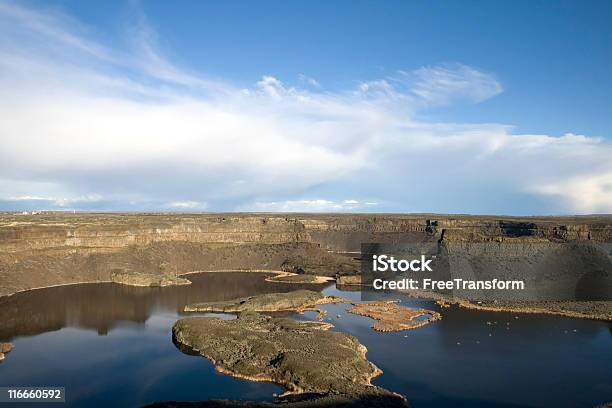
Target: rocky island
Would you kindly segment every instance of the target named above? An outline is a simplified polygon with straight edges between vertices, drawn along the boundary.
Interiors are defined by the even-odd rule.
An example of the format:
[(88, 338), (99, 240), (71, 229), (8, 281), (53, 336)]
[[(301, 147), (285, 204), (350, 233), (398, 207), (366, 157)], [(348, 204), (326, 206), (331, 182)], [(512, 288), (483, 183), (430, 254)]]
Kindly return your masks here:
[[(177, 346), (187, 352), (199, 354), (212, 361), (218, 371), (240, 378), (256, 381), (269, 381), (282, 386), (286, 391), (279, 400), (295, 401), (287, 406), (341, 406), (404, 407), (408, 405), (401, 396), (370, 384), (372, 379), (382, 372), (365, 358), (367, 349), (351, 335), (329, 331), (331, 324), (316, 322), (300, 322), (285, 318), (276, 318), (253, 313), (242, 313), (236, 320), (224, 320), (213, 317), (197, 317), (181, 319), (173, 326), (173, 338)], [(152, 406), (189, 406), (179, 403), (159, 403)], [(246, 403), (227, 403), (227, 406), (240, 406)], [(205, 402), (195, 406), (215, 406)], [(260, 404), (267, 407), (273, 404)]]
[(150, 274), (134, 272), (118, 271), (113, 271), (111, 274), (111, 282), (130, 286), (149, 287), (161, 287), (183, 285), (187, 285), (191, 284), (191, 281), (187, 279), (163, 274)]
[(378, 321), (372, 328), (378, 331), (398, 331), (414, 329), (425, 325), (441, 318), (441, 314), (431, 310), (402, 307), (398, 305), (398, 301), (385, 301), (355, 302), (333, 296), (326, 296), (318, 292), (307, 290), (298, 290), (290, 292), (265, 294), (219, 302), (207, 302), (188, 305), (184, 308), (185, 312), (237, 313), (250, 312), (268, 313), (275, 312), (294, 312), (301, 313), (305, 311), (315, 311), (319, 312), (318, 318), (322, 318), (326, 312), (315, 307), (319, 305), (337, 303), (344, 303), (353, 305), (346, 311), (350, 313), (371, 318)]
[(386, 332), (408, 330), (419, 328), (442, 318), (441, 314), (437, 312), (429, 310), (408, 308), (399, 306), (397, 301), (370, 301), (372, 302), (353, 303), (353, 307), (349, 308), (348, 312), (354, 314), (369, 317), (377, 321), (372, 328), (377, 331)]
[(318, 305), (334, 303), (347, 303), (345, 299), (332, 296), (326, 296), (318, 292), (307, 290), (299, 290), (285, 293), (272, 293), (253, 296), (226, 301), (198, 303), (187, 306), (183, 309), (187, 312), (206, 312), (229, 313), (256, 312), (277, 312), (281, 311), (302, 312), (308, 310), (312, 310)]

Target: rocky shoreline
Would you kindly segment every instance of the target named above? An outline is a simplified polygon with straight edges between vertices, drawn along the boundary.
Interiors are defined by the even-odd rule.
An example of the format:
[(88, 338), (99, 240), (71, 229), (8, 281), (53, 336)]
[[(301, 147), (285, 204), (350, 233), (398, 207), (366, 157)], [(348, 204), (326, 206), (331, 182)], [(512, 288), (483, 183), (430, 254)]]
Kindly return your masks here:
[[(577, 301), (486, 301), (476, 302), (430, 291), (414, 290), (402, 290), (401, 293), (419, 299), (433, 300), (443, 306), (454, 304), (463, 308), (492, 312), (509, 312), (527, 314), (546, 314), (577, 318), (606, 321), (612, 321), (612, 301), (605, 300)], [(349, 279), (338, 279), (335, 284), (339, 289), (350, 291), (368, 290), (367, 286), (361, 283), (360, 276), (350, 276)]]
[(447, 300), (447, 302), (456, 304), (460, 307), (477, 310), (497, 312), (510, 312), (530, 314), (548, 314), (576, 318), (606, 321), (612, 321), (612, 301), (559, 301), (537, 302), (522, 302), (518, 303), (504, 302), (484, 302), (478, 303), (470, 302), (460, 299)]
[(527, 314), (547, 314), (575, 318), (605, 321), (612, 321), (612, 301), (516, 301), (512, 302), (508, 301), (486, 301), (476, 302), (445, 295), (428, 291), (411, 291), (404, 293), (416, 298), (436, 301), (440, 306), (445, 307), (452, 305), (456, 305), (463, 308), (491, 312), (507, 312)]
[(0, 343), (0, 362), (4, 360), (6, 358), (5, 355), (10, 352), (13, 348), (14, 347), (13, 344), (9, 343)]

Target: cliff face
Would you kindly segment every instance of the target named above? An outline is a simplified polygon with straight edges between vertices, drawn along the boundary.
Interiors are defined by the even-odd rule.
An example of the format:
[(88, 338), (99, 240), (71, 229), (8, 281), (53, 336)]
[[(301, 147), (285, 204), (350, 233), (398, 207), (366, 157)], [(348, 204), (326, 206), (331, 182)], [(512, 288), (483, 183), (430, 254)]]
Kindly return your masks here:
[(198, 270), (241, 269), (286, 269), (289, 264), (293, 272), (329, 275), (357, 273), (358, 265), (353, 258), (363, 242), (408, 242), (441, 241), (452, 243), (487, 243), (523, 245), (529, 242), (560, 242), (577, 241), (612, 242), (612, 216), (536, 218), (507, 218), (468, 216), (413, 215), (345, 215), (213, 214), (191, 215), (163, 214), (76, 214), (53, 213), (36, 215), (0, 214), (0, 296), (31, 288), (77, 282), (108, 281), (113, 270), (166, 274), (177, 274)]
[(213, 214), (191, 215), (163, 214), (56, 214), (20, 215), (6, 214), (0, 215), (0, 252), (7, 253), (58, 248), (99, 249), (116, 249), (132, 245), (143, 246), (154, 242), (173, 241), (182, 241), (221, 245), (253, 243), (261, 244), (314, 243), (332, 251), (358, 251), (360, 243), (376, 239), (380, 241), (399, 239), (426, 239), (431, 236), (443, 236), (447, 239), (481, 242), (500, 237), (528, 237), (555, 240), (593, 240), (603, 242), (612, 241), (612, 216), (558, 217), (530, 218), (525, 219), (470, 216), (417, 215), (317, 215)]

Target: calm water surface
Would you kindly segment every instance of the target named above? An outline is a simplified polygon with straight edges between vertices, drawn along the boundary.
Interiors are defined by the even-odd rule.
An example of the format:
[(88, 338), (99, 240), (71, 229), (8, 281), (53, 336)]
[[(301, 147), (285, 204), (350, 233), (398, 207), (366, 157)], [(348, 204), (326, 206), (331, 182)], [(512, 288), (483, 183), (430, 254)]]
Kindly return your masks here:
[[(198, 301), (230, 299), (247, 295), (318, 287), (265, 282), (263, 274), (235, 273), (209, 273), (190, 276), (194, 285), (171, 288), (135, 288), (112, 284), (87, 284), (36, 290), (0, 300), (0, 341), (12, 341), (16, 347), (0, 365), (0, 386), (66, 386), (68, 407), (136, 407), (158, 400), (203, 400), (213, 398), (268, 400), (281, 389), (271, 384), (249, 382), (218, 374), (206, 359), (181, 353), (171, 342), (171, 328), (186, 304)], [(328, 317), (337, 330), (351, 333), (368, 347), (368, 358), (385, 372), (374, 383), (405, 395), (415, 407), (453, 406), (460, 407), (562, 406), (591, 407), (612, 399), (612, 326), (608, 323), (550, 316), (481, 312), (454, 308), (442, 309), (443, 320), (413, 331), (397, 333), (378, 333), (371, 330), (371, 319), (347, 314), (344, 305), (327, 305)], [(343, 292), (328, 286), (326, 293), (359, 299), (359, 292)], [(402, 304), (438, 308), (435, 304), (403, 298)], [(315, 314), (308, 313), (295, 318), (312, 319)]]

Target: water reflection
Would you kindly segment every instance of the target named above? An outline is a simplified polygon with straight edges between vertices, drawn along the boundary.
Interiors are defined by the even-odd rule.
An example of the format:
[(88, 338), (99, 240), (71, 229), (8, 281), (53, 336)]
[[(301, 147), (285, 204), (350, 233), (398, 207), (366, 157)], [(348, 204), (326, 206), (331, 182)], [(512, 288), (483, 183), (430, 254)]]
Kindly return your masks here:
[[(156, 288), (134, 287), (109, 283), (72, 285), (24, 292), (5, 298), (0, 298), (0, 341), (8, 341), (19, 336), (30, 336), (67, 327), (73, 327), (96, 330), (99, 335), (105, 335), (123, 321), (145, 323), (153, 313), (166, 312), (181, 314), (185, 305), (193, 302), (225, 300), (262, 293), (293, 291), (298, 286), (285, 283), (266, 282), (264, 278), (270, 275), (237, 272), (235, 273), (214, 273), (194, 274), (186, 276), (194, 283), (187, 286)], [(298, 287), (320, 290), (321, 285), (301, 285)]]
[[(200, 357), (189, 356), (176, 349), (171, 339), (171, 327), (181, 314), (185, 304), (200, 301), (228, 299), (260, 293), (290, 291), (299, 288), (321, 289), (317, 286), (266, 282), (264, 273), (206, 273), (198, 275), (189, 275), (194, 284), (187, 286), (160, 288), (141, 288), (110, 284), (86, 284), (35, 290), (0, 300), (0, 339), (14, 342), (15, 348), (0, 365), (0, 386), (64, 386), (66, 390), (66, 407), (138, 407), (155, 401), (224, 399), (271, 400), (274, 393), (280, 393), (281, 389), (274, 384), (250, 382), (217, 373), (211, 363)], [(46, 406), (29, 403), (31, 407)]]

